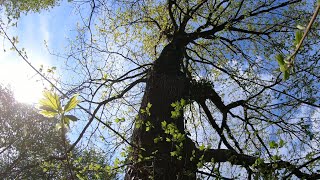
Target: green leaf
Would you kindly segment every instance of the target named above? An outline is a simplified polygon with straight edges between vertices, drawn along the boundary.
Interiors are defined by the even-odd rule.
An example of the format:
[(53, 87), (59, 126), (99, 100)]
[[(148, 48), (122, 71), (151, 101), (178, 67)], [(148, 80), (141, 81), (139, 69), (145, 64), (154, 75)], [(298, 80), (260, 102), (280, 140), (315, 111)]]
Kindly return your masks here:
[(281, 54), (277, 54), (276, 57), (276, 59), (279, 65), (280, 69), (281, 72), (285, 72), (287, 69), (284, 59), (283, 55)]
[(186, 104), (186, 100), (182, 99), (180, 101), (181, 106), (185, 106)]
[(276, 59), (278, 63), (280, 66), (285, 65), (284, 58), (282, 54), (277, 54), (276, 57)]
[(108, 75), (104, 73), (102, 79), (105, 80), (108, 78)]
[(309, 152), (306, 156), (307, 161), (308, 160), (311, 160), (313, 158), (314, 154), (314, 152)]
[(201, 161), (200, 160), (197, 164), (197, 167), (200, 168), (202, 167), (204, 163)]
[(126, 157), (126, 152), (122, 152), (120, 153), (121, 157)]
[(272, 158), (272, 160), (276, 161), (281, 160), (281, 156), (277, 155), (273, 155)]
[(303, 36), (303, 32), (299, 30), (300, 31), (296, 31), (295, 36), (295, 42), (294, 43), (296, 46), (297, 47), (300, 42), (301, 41)]
[(69, 128), (70, 120), (70, 119), (65, 116), (63, 116), (62, 119), (64, 124), (66, 124)]
[(51, 112), (55, 111), (60, 112), (62, 108), (61, 107), (60, 100), (59, 96), (55, 93), (53, 93), (49, 91), (44, 91), (43, 94), (44, 97), (39, 101), (40, 107), (41, 109), (41, 107), (48, 111), (50, 109)]
[(286, 80), (289, 78), (290, 74), (288, 70), (286, 70), (285, 72), (284, 70), (284, 75), (283, 79)]
[(280, 148), (284, 146), (285, 145), (285, 141), (282, 139), (280, 139), (279, 144), (279, 146)]
[(116, 118), (115, 121), (116, 123), (123, 122), (126, 120), (123, 118)]
[(76, 177), (80, 179), (78, 180), (86, 180), (80, 175), (82, 174), (76, 174)]
[(205, 147), (203, 143), (200, 147), (199, 145), (199, 150), (202, 151), (206, 148)]
[(72, 121), (76, 121), (79, 120), (76, 116), (70, 115), (65, 115), (65, 118), (67, 118)]
[(46, 106), (39, 106), (39, 109), (42, 110), (48, 111), (52, 112), (57, 113), (57, 110), (53, 109), (52, 107)]
[(160, 140), (160, 138), (158, 137), (156, 138), (154, 138), (154, 143), (158, 143)]
[(148, 103), (145, 111), (146, 111), (149, 116), (151, 115), (150, 110), (150, 109), (152, 106), (152, 104), (150, 103)]
[(116, 158), (114, 162), (114, 168), (117, 168), (119, 166), (120, 162), (119, 158)]
[(298, 25), (297, 24), (297, 28), (300, 30), (304, 30), (306, 28), (304, 26)]
[(281, 73), (282, 72), (286, 72), (287, 69), (285, 65), (281, 65), (280, 68)]
[(277, 148), (278, 146), (278, 144), (274, 141), (270, 141), (269, 144), (270, 148), (273, 149)]
[(44, 110), (40, 111), (39, 113), (46, 117), (51, 118), (56, 116), (58, 114), (56, 113)]
[(177, 105), (176, 101), (175, 103), (174, 101), (172, 104), (171, 102), (171, 107), (176, 107)]
[(167, 124), (167, 122), (166, 121), (162, 121), (161, 124), (162, 128), (166, 128)]
[(180, 111), (171, 111), (171, 118), (176, 119), (180, 117), (181, 115)]
[(255, 167), (262, 165), (264, 163), (263, 159), (259, 158), (258, 157), (253, 165)]
[(58, 116), (58, 112), (50, 107), (46, 106), (40, 106), (39, 108), (41, 111), (39, 113), (46, 117), (47, 117), (51, 118), (56, 116), (57, 114)]
[(170, 152), (170, 155), (173, 157), (178, 155), (177, 151), (174, 151)]
[(65, 106), (64, 109), (65, 112), (67, 112), (75, 108), (79, 102), (77, 99), (78, 95), (78, 94), (74, 95), (68, 102)]

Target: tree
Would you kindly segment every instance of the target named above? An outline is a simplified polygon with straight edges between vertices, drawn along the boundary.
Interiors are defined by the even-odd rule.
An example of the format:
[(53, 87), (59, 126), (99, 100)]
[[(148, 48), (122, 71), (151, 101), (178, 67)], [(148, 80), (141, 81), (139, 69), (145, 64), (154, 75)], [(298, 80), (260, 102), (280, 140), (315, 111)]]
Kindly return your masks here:
[[(82, 13), (84, 25), (78, 27), (78, 35), (71, 43), (65, 57), (71, 66), (75, 67), (70, 74), (76, 76), (60, 91), (62, 96), (69, 96), (75, 92), (80, 93), (82, 104), (79, 109), (88, 114), (87, 122), (76, 141), (70, 146), (69, 151), (75, 148), (91, 125), (96, 125), (103, 136), (114, 140), (113, 146), (118, 153), (128, 158), (120, 159), (125, 169), (125, 179), (194, 179), (203, 177), (230, 178), (289, 178), (293, 177), (315, 179), (319, 178), (319, 120), (318, 116), (319, 100), (319, 50), (317, 46), (319, 38), (319, 29), (313, 28), (299, 53), (290, 59), (286, 59), (299, 41), (304, 28), (311, 18), (315, 3), (302, 0), (239, 0), (191, 1), (179, 0), (157, 1), (100, 1), (92, 0), (80, 5), (91, 9)], [(282, 74), (290, 73), (290, 79), (287, 74), (282, 80)], [(299, 40), (291, 43), (291, 39)], [(118, 168), (119, 158), (116, 162)]]
[[(12, 92), (7, 88), (0, 86), (0, 127), (1, 131), (0, 136), (0, 179), (62, 179), (70, 176), (68, 164), (64, 159), (58, 159), (59, 156), (64, 153), (64, 147), (62, 142), (61, 133), (54, 127), (58, 119), (46, 118), (36, 112), (38, 111), (29, 105), (22, 104), (15, 101)], [(78, 149), (73, 149), (71, 157), (69, 161), (73, 163), (72, 169), (76, 176), (85, 179), (101, 179), (98, 177), (107, 177), (110, 179), (116, 178), (115, 174), (109, 173), (102, 168), (109, 166), (105, 154), (94, 149), (82, 150)]]
[[(55, 121), (51, 119), (46, 119), (39, 115), (36, 110), (29, 106), (18, 103), (14, 100), (12, 92), (9, 89), (1, 87), (0, 92), (0, 103), (1, 109), (0, 114), (1, 126), (0, 124), (1, 132), (1, 145), (0, 143), (1, 151), (1, 177), (14, 178), (19, 178), (31, 177), (35, 178), (43, 177), (42, 169), (39, 166), (39, 162), (47, 157), (51, 154), (59, 153), (62, 149), (60, 137), (55, 131), (54, 128)], [(33, 172), (28, 170), (33, 169)]]
[(5, 9), (8, 17), (13, 18), (19, 18), (21, 13), (27, 13), (31, 11), (36, 12), (38, 12), (43, 9), (48, 9), (52, 7), (57, 5), (59, 1), (55, 0), (2, 0), (4, 1), (0, 1), (0, 5), (1, 5), (6, 8)]

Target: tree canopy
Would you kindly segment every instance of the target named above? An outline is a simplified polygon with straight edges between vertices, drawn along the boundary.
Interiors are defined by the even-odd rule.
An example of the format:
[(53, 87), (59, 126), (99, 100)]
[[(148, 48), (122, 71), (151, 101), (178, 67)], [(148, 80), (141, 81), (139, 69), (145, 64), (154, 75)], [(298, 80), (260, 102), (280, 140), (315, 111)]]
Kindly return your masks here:
[(1, 2), (0, 0), (0, 5), (4, 7), (6, 12), (7, 16), (13, 18), (19, 18), (21, 13), (27, 13), (31, 11), (36, 12), (38, 12), (43, 9), (48, 9), (58, 4), (59, 0), (2, 0)]
[[(39, 114), (35, 108), (29, 105), (23, 104), (16, 102), (10, 89), (0, 86), (0, 161), (0, 179), (60, 179), (72, 177), (66, 162), (61, 159), (55, 158), (65, 153), (63, 139), (60, 132), (56, 130), (57, 119), (50, 118), (46, 118)], [(80, 178), (95, 179), (99, 179), (102, 177), (107, 177), (111, 180), (116, 175), (101, 169), (109, 166), (108, 161), (105, 154), (94, 149), (82, 149), (78, 148), (73, 150), (69, 160), (73, 164), (72, 168), (77, 170), (78, 173), (72, 175)]]
[[(77, 27), (77, 36), (73, 39), (61, 58), (67, 61), (65, 72), (71, 77), (60, 82), (61, 87), (55, 90), (63, 98), (69, 98), (78, 92), (80, 101), (75, 116), (81, 120), (74, 122), (82, 128), (76, 140), (70, 143), (68, 152), (72, 151), (80, 142), (87, 141), (98, 144), (106, 151), (112, 152), (116, 156), (112, 170), (123, 170), (125, 179), (199, 179), (209, 178), (240, 179), (303, 178), (316, 179), (320, 177), (319, 170), (320, 147), (319, 142), (319, 21), (316, 17), (319, 6), (316, 1), (298, 0), (165, 0), (110, 1), (104, 0), (90, 0), (76, 5), (82, 20)], [(63, 114), (61, 107), (53, 110)], [(313, 26), (308, 25), (313, 16)], [(99, 137), (87, 140), (87, 136)]]

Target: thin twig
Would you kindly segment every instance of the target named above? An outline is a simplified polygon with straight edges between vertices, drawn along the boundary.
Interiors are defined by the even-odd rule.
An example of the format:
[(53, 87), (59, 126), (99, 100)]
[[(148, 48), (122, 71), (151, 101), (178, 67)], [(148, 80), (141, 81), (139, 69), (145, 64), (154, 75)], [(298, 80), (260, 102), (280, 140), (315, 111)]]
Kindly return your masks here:
[(304, 33), (302, 38), (296, 48), (294, 52), (290, 55), (288, 59), (289, 63), (289, 65), (292, 65), (294, 60), (294, 58), (297, 54), (301, 47), (305, 38), (306, 38), (308, 33), (311, 29), (312, 25), (314, 22), (319, 12), (320, 8), (320, 2), (317, 6), (317, 7), (307, 27)]

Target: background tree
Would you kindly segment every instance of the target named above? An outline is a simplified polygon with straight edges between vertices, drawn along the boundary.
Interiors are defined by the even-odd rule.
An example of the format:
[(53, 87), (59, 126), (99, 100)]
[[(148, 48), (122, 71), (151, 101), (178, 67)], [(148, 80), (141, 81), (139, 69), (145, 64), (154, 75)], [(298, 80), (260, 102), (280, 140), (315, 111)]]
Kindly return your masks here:
[(27, 13), (31, 11), (34, 12), (39, 12), (44, 9), (48, 9), (53, 7), (57, 5), (59, 1), (60, 0), (2, 0), (0, 3), (1, 6), (5, 7), (6, 15), (10, 18), (19, 18), (21, 13)]
[[(64, 149), (62, 141), (61, 134), (56, 128), (57, 119), (50, 118), (46, 118), (39, 114), (38, 110), (28, 105), (22, 104), (15, 101), (12, 92), (7, 88), (0, 86), (0, 127), (1, 131), (0, 136), (0, 179), (62, 179), (71, 176), (68, 165), (64, 159), (59, 159), (64, 153)], [(108, 167), (108, 162), (104, 153), (89, 148), (73, 149), (70, 160), (72, 163), (72, 171), (75, 177), (86, 179), (101, 179), (103, 177), (111, 179), (115, 177), (115, 174), (108, 173), (106, 167)]]
[[(62, 96), (69, 96), (76, 92), (80, 93), (82, 101), (80, 108), (85, 113), (76, 124), (86, 123), (75, 142), (70, 146), (69, 151), (76, 147), (86, 135), (101, 137), (101, 143), (109, 142), (104, 150), (116, 152), (119, 156), (126, 173), (125, 179), (192, 179), (210, 177), (233, 178), (290, 178), (294, 176), (300, 178), (319, 178), (319, 117), (319, 76), (319, 49), (319, 29), (312, 28), (303, 48), (295, 57), (294, 64), (288, 64), (290, 71), (283, 70), (283, 62), (290, 60), (277, 57), (277, 53), (287, 58), (298, 43), (290, 40), (297, 40), (312, 15), (316, 2), (300, 0), (241, 0), (189, 1), (179, 0), (157, 1), (100, 1), (92, 0), (78, 5), (83, 19), (83, 24), (78, 26), (78, 34), (71, 42), (65, 57), (70, 76), (75, 76), (68, 82), (63, 82)], [(282, 73), (292, 74), (286, 82), (282, 78)], [(99, 139), (95, 138), (92, 143), (100, 144)], [(115, 159), (116, 167), (119, 167), (119, 159)], [(314, 27), (318, 26), (317, 20)]]
[[(27, 105), (21, 104), (14, 100), (12, 92), (8, 89), (1, 86), (0, 97), (1, 109), (0, 117), (1, 127), (1, 177), (13, 178), (39, 177), (43, 177), (42, 169), (39, 166), (39, 162), (50, 156), (61, 152), (62, 147), (61, 144), (61, 137), (54, 131), (55, 120), (43, 118), (35, 109)], [(33, 171), (29, 169), (35, 169)]]

